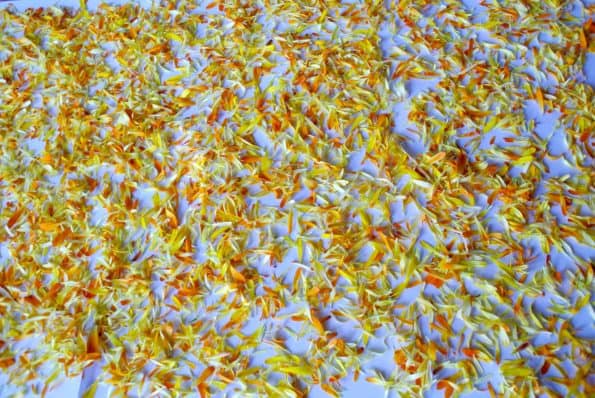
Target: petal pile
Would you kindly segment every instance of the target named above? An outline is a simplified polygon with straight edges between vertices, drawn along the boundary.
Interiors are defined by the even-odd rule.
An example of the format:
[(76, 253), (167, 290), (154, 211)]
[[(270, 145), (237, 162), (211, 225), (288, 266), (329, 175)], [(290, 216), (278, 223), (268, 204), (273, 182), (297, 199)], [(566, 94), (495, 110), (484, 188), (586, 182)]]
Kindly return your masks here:
[(100, 384), (111, 385), (114, 396), (307, 396), (315, 393), (338, 397), (354, 383), (375, 384), (397, 396), (457, 395), (480, 390), (492, 396), (588, 396), (595, 393), (595, 377), (592, 366), (595, 337), (594, 283), (595, 29), (593, 1), (429, 1), (243, 0), (204, 2), (162, 0), (159, 6), (105, 5), (82, 11), (51, 7), (23, 12), (0, 10), (0, 365), (15, 393), (47, 394), (65, 376), (83, 374), (82, 393), (92, 397)]

